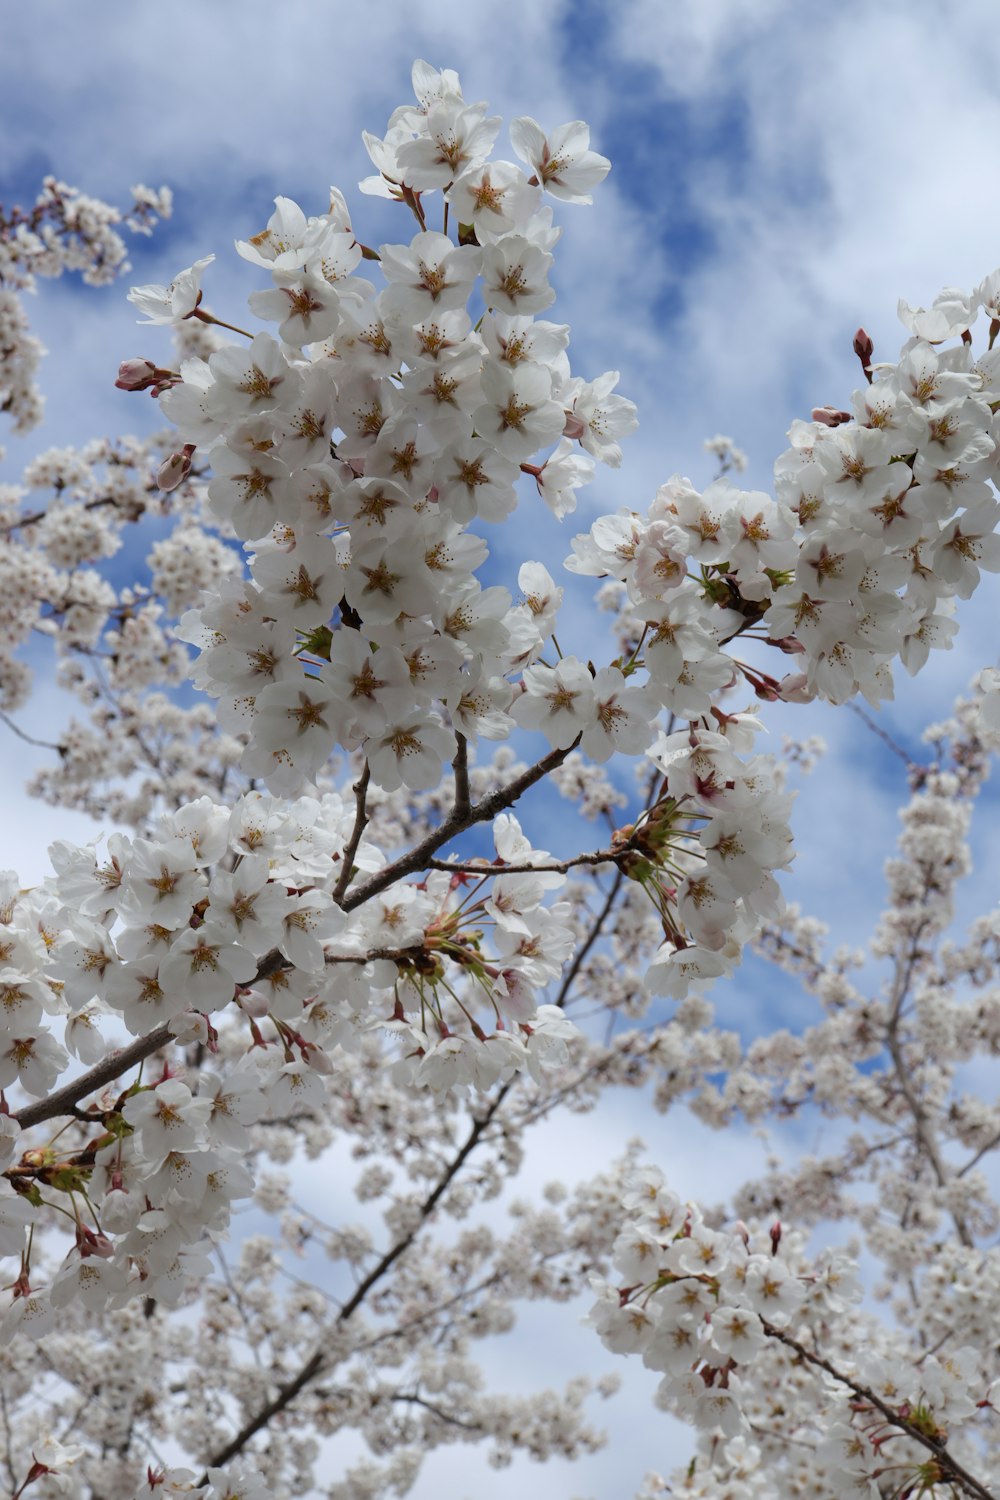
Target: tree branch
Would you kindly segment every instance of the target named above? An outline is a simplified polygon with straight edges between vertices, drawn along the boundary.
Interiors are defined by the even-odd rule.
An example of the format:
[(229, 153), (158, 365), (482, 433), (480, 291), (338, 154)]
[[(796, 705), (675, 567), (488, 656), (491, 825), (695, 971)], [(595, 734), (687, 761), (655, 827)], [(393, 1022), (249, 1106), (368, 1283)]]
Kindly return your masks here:
[[(484, 1115), (473, 1123), (462, 1146), (449, 1163), (438, 1182), (422, 1203), (415, 1226), (388, 1250), (359, 1284), (351, 1296), (341, 1307), (334, 1321), (337, 1326), (346, 1324), (370, 1291), (412, 1243), (468, 1157), (475, 1148), (510, 1089), (512, 1084), (506, 1083), (498, 1092)], [(208, 1458), (205, 1464), (206, 1469), (223, 1466), (239, 1453), (256, 1433), (265, 1428), (273, 1417), (287, 1408), (307, 1385), (322, 1371), (328, 1357), (326, 1346), (321, 1343), (293, 1377), (279, 1386), (274, 1396), (258, 1409), (230, 1441)], [(198, 1482), (207, 1483), (207, 1474)]]
[[(23, 1130), (60, 1115), (73, 1115), (80, 1100), (88, 1094), (99, 1090), (122, 1075), (132, 1067), (173, 1040), (173, 1035), (165, 1025), (138, 1039), (127, 1047), (116, 1051), (55, 1093), (15, 1113), (13, 1117)], [(273, 949), (262, 959), (252, 982), (256, 982), (288, 964), (278, 949)]]
[(601, 933), (605, 923), (611, 912), (625, 878), (623, 871), (619, 866), (601, 910), (594, 921), (586, 938), (577, 951), (561, 985), (559, 993), (554, 1003), (564, 1009), (571, 988), (585, 960)]
[(353, 864), (363, 833), (368, 821), (366, 802), (367, 789), (370, 781), (370, 768), (366, 758), (362, 772), (353, 789), (356, 797), (356, 811), (354, 824), (350, 838), (343, 854), (343, 866), (332, 894), (334, 902), (341, 903), (351, 879), (353, 871)]
[(452, 816), (465, 817), (471, 808), (471, 797), (469, 784), (467, 739), (462, 733), (456, 733), (457, 745), (456, 754), (452, 762), (455, 780), (455, 798)]
[(598, 864), (618, 861), (630, 852), (629, 846), (624, 844), (618, 848), (599, 850), (578, 855), (563, 861), (540, 862), (536, 864), (506, 864), (487, 861), (449, 861), (431, 858), (425, 862), (425, 868), (454, 873), (471, 873), (476, 875), (493, 877), (510, 874), (563, 873), (576, 866)]
[(459, 833), (481, 822), (489, 820), (514, 803), (525, 792), (559, 766), (579, 743), (579, 736), (569, 746), (553, 750), (511, 782), (486, 796), (463, 813), (456, 806), (446, 820), (409, 851), (373, 875), (359, 886), (342, 897), (340, 904), (345, 911), (353, 910), (406, 876), (426, 868), (428, 861), (438, 849)]
[(22, 730), (10, 716), (4, 711), (0, 709), (0, 720), (19, 738), (30, 745), (51, 750), (57, 752), (60, 756), (64, 756), (66, 752), (66, 746), (49, 742), (39, 739)]
[(173, 1034), (164, 1026), (137, 1040), (124, 1049), (115, 1051), (81, 1076), (53, 1094), (17, 1112), (13, 1117), (20, 1125), (22, 1130), (56, 1117), (74, 1114), (76, 1105), (86, 1095), (101, 1089), (153, 1053), (174, 1040)]
[[(921, 921), (912, 932), (906, 955), (897, 958), (897, 971), (890, 1016), (886, 1029), (885, 1040), (901, 1094), (912, 1115), (917, 1142), (924, 1152), (938, 1186), (943, 1189), (950, 1179), (930, 1120), (913, 1086), (899, 1040), (899, 1029), (905, 1001), (911, 985), (919, 956), (919, 942), (927, 924)], [(974, 1238), (963, 1215), (952, 1209), (951, 1217), (961, 1243), (968, 1248), (973, 1248)]]
[(878, 1396), (869, 1388), (838, 1370), (829, 1360), (812, 1352), (806, 1346), (783, 1330), (762, 1319), (762, 1325), (766, 1334), (792, 1349), (807, 1363), (823, 1370), (881, 1413), (891, 1425), (897, 1428), (932, 1453), (940, 1466), (943, 1480), (956, 1482), (978, 1500), (997, 1500), (997, 1496), (971, 1475), (949, 1452), (944, 1442), (932, 1437)]
[(425, 1409), (441, 1421), (449, 1425), (453, 1425), (471, 1432), (479, 1433), (483, 1431), (482, 1424), (469, 1422), (448, 1413), (438, 1406), (415, 1393), (396, 1392), (391, 1397), (391, 1401), (415, 1404)]

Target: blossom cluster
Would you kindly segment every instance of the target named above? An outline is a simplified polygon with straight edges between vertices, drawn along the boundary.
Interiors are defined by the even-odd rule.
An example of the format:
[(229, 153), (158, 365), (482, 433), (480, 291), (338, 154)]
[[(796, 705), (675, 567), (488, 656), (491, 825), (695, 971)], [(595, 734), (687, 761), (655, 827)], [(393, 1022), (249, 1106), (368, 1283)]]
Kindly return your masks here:
[[(644, 660), (665, 707), (680, 718), (704, 714), (712, 698), (738, 669), (761, 697), (796, 701), (817, 696), (838, 704), (860, 692), (875, 705), (892, 695), (891, 664), (897, 654), (911, 675), (925, 663), (931, 648), (948, 648), (955, 633), (954, 599), (971, 597), (983, 570), (1000, 571), (1000, 543), (993, 533), (1000, 510), (991, 482), (997, 474), (1000, 350), (992, 349), (1000, 307), (1000, 272), (994, 272), (970, 295), (944, 291), (929, 311), (900, 308), (911, 335), (897, 363), (871, 364), (871, 340), (860, 330), (856, 344), (869, 383), (853, 397), (853, 411), (818, 407), (811, 422), (795, 421), (790, 432), (791, 446), (775, 463), (775, 497), (739, 490), (722, 478), (700, 493), (678, 475), (660, 489), (645, 518), (628, 511), (603, 518), (575, 542), (571, 570), (622, 580), (645, 647)], [(780, 680), (720, 652), (722, 644), (753, 631), (782, 650), (804, 656), (803, 669)], [(970, 330), (982, 311), (990, 316), (989, 348), (976, 354)]]
[(148, 234), (157, 220), (171, 216), (172, 198), (169, 188), (153, 191), (140, 185), (133, 189), (133, 205), (127, 214), (48, 175), (34, 204), (28, 211), (16, 205), (7, 211), (0, 204), (0, 409), (11, 416), (15, 432), (26, 432), (42, 419), (43, 401), (34, 377), (44, 348), (31, 333), (18, 292), (33, 291), (38, 277), (53, 278), (68, 272), (80, 272), (86, 285), (107, 285), (129, 269), (125, 243), (116, 227), (123, 222), (131, 231)]
[[(133, 1086), (86, 1117), (105, 1132), (84, 1154), (86, 1167), (43, 1157), (41, 1182), (72, 1194), (85, 1182), (94, 1225), (77, 1214), (77, 1244), (43, 1300), (22, 1283), (6, 1319), (41, 1337), (50, 1327), (60, 1300), (85, 1291), (92, 1306), (140, 1293), (171, 1301), (179, 1294), (192, 1244), (227, 1224), (229, 1201), (250, 1191), (251, 1179), (241, 1163), (247, 1120), (321, 1104), (330, 1048), (356, 1048), (360, 1034), (373, 1028), (395, 1035), (405, 1053), (395, 1070), (410, 1085), (439, 1091), (468, 1082), (481, 1088), (559, 1059), (574, 1028), (551, 1006), (536, 1010), (536, 994), (559, 973), (571, 940), (563, 907), (542, 905), (545, 893), (565, 882), (560, 873), (504, 874), (486, 863), (477, 882), (442, 871), (417, 885), (400, 883), (345, 912), (338, 883), (348, 856), (350, 873), (379, 871), (385, 861), (370, 844), (347, 854), (353, 820), (336, 793), (287, 805), (253, 792), (229, 810), (202, 799), (163, 819), (151, 839), (110, 836), (105, 860), (61, 842), (51, 849), (57, 877), (33, 893), (19, 893), (13, 875), (5, 876), (0, 979), (0, 1090), (15, 1084), (38, 1099), (50, 1095), (71, 1054), (86, 1064), (97, 1064), (108, 1050), (102, 1020), (116, 1015), (134, 1037), (197, 1043), (217, 1051), (220, 1012), (237, 1007), (246, 1041), (231, 1070), (204, 1082), (197, 1098), (167, 1065), (156, 1085)], [(16, 1196), (35, 1179), (30, 1155), (1, 1202), (8, 1254), (20, 1249), (32, 1199)], [(531, 850), (512, 816), (497, 819), (498, 865), (546, 857)], [(42, 1020), (45, 1015), (64, 1017), (64, 1046)], [(480, 921), (495, 924), (495, 956), (485, 949)], [(469, 1007), (487, 1008), (495, 1027), (487, 1035)]]
[[(699, 1456), (690, 1466), (684, 1492), (703, 1497), (830, 1495), (830, 1500), (855, 1500), (892, 1494), (950, 1492), (977, 1467), (977, 1432), (1000, 1387), (988, 1358), (972, 1344), (926, 1350), (915, 1364), (908, 1358), (904, 1339), (873, 1335), (857, 1305), (862, 1296), (857, 1264), (851, 1257), (830, 1249), (808, 1259), (803, 1238), (776, 1222), (768, 1229), (718, 1229), (707, 1222), (696, 1204), (683, 1204), (654, 1167), (635, 1174), (622, 1200), (627, 1216), (611, 1255), (622, 1287), (593, 1278), (598, 1299), (587, 1318), (607, 1348), (619, 1354), (640, 1354), (646, 1367), (662, 1374), (656, 1404), (695, 1425), (703, 1435)], [(785, 1446), (778, 1468), (764, 1457), (754, 1435), (767, 1426), (779, 1401), (815, 1433), (806, 1464)]]
[[(338, 189), (314, 217), (287, 199), (238, 253), (269, 280), (249, 306), (275, 333), (243, 331), (204, 306), (211, 256), (130, 298), (146, 324), (173, 330), (178, 366), (127, 359), (117, 385), (151, 394), (177, 430), (166, 439), (48, 450), (0, 498), (0, 712), (25, 704), (31, 680), (18, 654), (33, 632), (53, 637), (61, 676), (92, 716), (62, 732), (38, 791), (134, 829), (97, 849), (53, 846), (54, 876), (29, 892), (10, 874), (0, 882), (0, 1253), (14, 1260), (0, 1330), (5, 1417), (22, 1489), (224, 1498), (307, 1492), (323, 1437), (354, 1426), (375, 1452), (327, 1487), (336, 1500), (403, 1493), (437, 1442), (487, 1438), (495, 1461), (590, 1451), (600, 1440), (581, 1415), (589, 1385), (513, 1399), (485, 1390), (469, 1341), (510, 1328), (515, 1299), (568, 1300), (595, 1277), (594, 1324), (610, 1349), (638, 1353), (662, 1376), (659, 1403), (700, 1428), (699, 1452), (674, 1489), (711, 1500), (990, 1493), (976, 1475), (996, 1459), (994, 1368), (983, 1334), (1000, 1307), (997, 1211), (980, 1161), (1000, 1143), (1000, 1110), (965, 1085), (999, 1048), (997, 913), (948, 941), (973, 801), (1000, 740), (1000, 672), (986, 670), (952, 722), (931, 731), (932, 765), (908, 764), (912, 792), (872, 952), (891, 978), (869, 993), (849, 952), (824, 958), (819, 924), (783, 907), (775, 876), (792, 862), (787, 765), (754, 752), (763, 721), (731, 700), (885, 699), (897, 655), (911, 672), (954, 636), (953, 604), (997, 568), (998, 277), (901, 315), (911, 336), (897, 364), (876, 364), (867, 335), (855, 340), (866, 381), (848, 411), (817, 407), (775, 467), (775, 498), (731, 484), (746, 459), (727, 437), (709, 439), (721, 476), (702, 493), (675, 475), (642, 513), (604, 516), (574, 542), (568, 572), (600, 580), (619, 648), (604, 665), (556, 640), (563, 588), (542, 561), (515, 564), (517, 597), (487, 570), (489, 529), (540, 503), (563, 518), (600, 462), (616, 467), (636, 418), (612, 371), (588, 382), (570, 372), (568, 327), (546, 320), (558, 231), (549, 201), (585, 203), (609, 170), (582, 124), (511, 123), (512, 162), (491, 159), (501, 122), (464, 98), (456, 74), (415, 65), (415, 95), (367, 145), (377, 171), (361, 188), (398, 204), (419, 229), (408, 243), (364, 244)], [(437, 1215), (464, 1220), (517, 1170), (526, 1133), (558, 1107), (590, 1110), (608, 1087), (649, 1085), (661, 1110), (685, 1101), (707, 1125), (841, 1115), (852, 1127), (824, 1157), (770, 1164), (732, 1202), (750, 1227), (682, 1202), (649, 1170), (632, 1182), (620, 1231), (619, 1171), (512, 1209), (513, 1233), (470, 1222), (446, 1245)], [(102, 281), (121, 260), (112, 216), (56, 184), (34, 213), (5, 224), (6, 284), (75, 267)], [(716, 1027), (704, 985), (732, 971), (748, 943), (801, 984), (815, 1023), (746, 1040)], [(357, 1223), (327, 1223), (270, 1169), (347, 1143), (360, 1162)], [(543, 781), (608, 834), (607, 847), (568, 857), (537, 848), (510, 809)], [(856, 1221), (893, 1316), (881, 1323), (857, 1303), (857, 1251), (807, 1253), (804, 1232), (830, 1220)], [(143, 581), (117, 588), (106, 577), (125, 525), (159, 519)], [(223, 1253), (234, 1205), (251, 1199), (277, 1232), (243, 1234), (232, 1266)], [(0, 344), (29, 370), (31, 341), (0, 292)], [(311, 1246), (336, 1263), (335, 1295), (304, 1283), (300, 1261)], [(194, 644), (194, 680), (219, 706), (177, 702)], [(534, 765), (514, 762), (513, 733), (547, 742)], [(187, 1461), (147, 1465), (166, 1433)], [(638, 797), (622, 790), (620, 755), (637, 761)], [(775, 649), (799, 669), (778, 680), (765, 667)], [(975, 353), (970, 328), (986, 312), (989, 348)], [(793, 1202), (801, 1236), (773, 1222)], [(7, 407), (24, 424), (31, 402), (15, 393)]]
[[(256, 333), (245, 350), (225, 347), (204, 361), (186, 360), (176, 380), (163, 379), (160, 403), (185, 445), (164, 485), (198, 462), (210, 462), (209, 511), (248, 546), (252, 580), (191, 613), (183, 629), (203, 649), (195, 680), (220, 700), (221, 723), (249, 733), (243, 768), (281, 795), (295, 795), (338, 747), (363, 747), (375, 786), (421, 790), (436, 784), (460, 734), (471, 741), (504, 739), (516, 725), (544, 729), (553, 745), (568, 746), (582, 734), (586, 751), (599, 759), (648, 744), (654, 711), (612, 671), (593, 681), (584, 663), (570, 657), (553, 668), (541, 662), (563, 595), (541, 563), (526, 563), (518, 573), (519, 603), (501, 585), (483, 588), (477, 576), (489, 550), (470, 522), (499, 523), (515, 510), (520, 473), (533, 474), (542, 497), (561, 515), (593, 472), (594, 460), (620, 463), (619, 438), (635, 426), (634, 406), (613, 392), (616, 374), (589, 383), (570, 375), (567, 327), (534, 318), (555, 299), (548, 278), (558, 234), (541, 192), (584, 201), (609, 164), (587, 149), (586, 127), (567, 127), (547, 139), (530, 119), (512, 123), (512, 142), (530, 170), (487, 159), (501, 123), (464, 101), (454, 75), (417, 68), (414, 79), (421, 106), (395, 112), (385, 141), (368, 140), (385, 191), (407, 201), (422, 227), (410, 242), (368, 250), (356, 239), (342, 194), (332, 190), (330, 212), (310, 218), (283, 198), (265, 230), (236, 247), (247, 260), (270, 273), (274, 289), (251, 295), (251, 311), (278, 324), (279, 340)], [(153, 322), (200, 317), (202, 260), (167, 288), (138, 288), (132, 297)], [(460, 242), (426, 228), (429, 194), (442, 189)], [(381, 270), (382, 290), (357, 273), (363, 262)], [(474, 326), (467, 304), (479, 296), (488, 309)]]

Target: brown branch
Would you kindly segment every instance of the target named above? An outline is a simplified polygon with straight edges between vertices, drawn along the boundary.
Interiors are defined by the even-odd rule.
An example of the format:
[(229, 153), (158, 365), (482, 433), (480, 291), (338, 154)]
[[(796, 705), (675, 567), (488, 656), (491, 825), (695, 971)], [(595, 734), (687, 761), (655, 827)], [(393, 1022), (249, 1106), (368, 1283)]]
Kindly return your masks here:
[(470, 873), (482, 876), (494, 877), (508, 874), (565, 873), (574, 866), (591, 865), (619, 861), (630, 852), (629, 847), (624, 844), (616, 849), (604, 849), (578, 855), (563, 861), (540, 862), (536, 864), (506, 864), (487, 861), (448, 861), (431, 858), (426, 861), (426, 868), (452, 873)]
[[(127, 1047), (116, 1051), (63, 1088), (34, 1104), (25, 1107), (13, 1116), (23, 1130), (61, 1115), (73, 1115), (80, 1100), (88, 1094), (99, 1090), (122, 1075), (126, 1071), (173, 1040), (173, 1035), (165, 1025), (138, 1039)], [(288, 964), (283, 955), (275, 948), (262, 959), (252, 982), (256, 982)]]
[(115, 1051), (81, 1076), (46, 1098), (26, 1107), (14, 1115), (22, 1130), (62, 1115), (73, 1115), (77, 1104), (87, 1094), (98, 1091), (153, 1053), (174, 1040), (172, 1033), (164, 1026), (137, 1040), (124, 1049)]
[(560, 1008), (564, 1008), (571, 988), (584, 962), (599, 936), (616, 900), (625, 878), (624, 872), (619, 866), (600, 912), (597, 916), (585, 940), (578, 949), (564, 978), (558, 995), (554, 1003)]
[(978, 1500), (997, 1500), (997, 1496), (970, 1474), (949, 1452), (944, 1442), (931, 1436), (887, 1403), (868, 1387), (841, 1372), (827, 1359), (814, 1353), (798, 1340), (783, 1330), (762, 1319), (764, 1333), (794, 1350), (806, 1362), (823, 1370), (881, 1413), (889, 1423), (931, 1452), (941, 1467), (943, 1480), (956, 1482)]
[(394, 1402), (400, 1402), (414, 1404), (425, 1409), (441, 1421), (449, 1425), (453, 1425), (471, 1432), (481, 1433), (483, 1428), (481, 1423), (470, 1422), (450, 1414), (438, 1406), (415, 1393), (394, 1392), (390, 1399)]
[(579, 736), (569, 746), (552, 750), (511, 782), (484, 797), (463, 813), (454, 807), (447, 819), (408, 852), (389, 864), (342, 898), (340, 904), (345, 911), (351, 911), (388, 888), (405, 876), (427, 868), (428, 860), (453, 837), (478, 823), (489, 820), (514, 803), (521, 795), (563, 763), (579, 742)]
[[(913, 978), (920, 952), (919, 943), (927, 924), (921, 921), (912, 932), (906, 954), (898, 960), (890, 1017), (886, 1029), (885, 1040), (901, 1094), (912, 1115), (917, 1142), (924, 1152), (939, 1188), (945, 1189), (950, 1177), (940, 1152), (935, 1132), (921, 1101), (913, 1087), (898, 1035), (903, 1009)], [(964, 1216), (953, 1209), (950, 1214), (960, 1241), (967, 1248), (973, 1248), (974, 1240)]]
[(353, 871), (355, 857), (368, 820), (366, 804), (367, 791), (370, 779), (370, 767), (366, 759), (361, 775), (353, 788), (356, 800), (356, 809), (354, 825), (347, 845), (343, 854), (343, 865), (332, 895), (334, 901), (340, 904), (350, 882)]
[(974, 1154), (954, 1175), (958, 1178), (962, 1178), (978, 1164), (980, 1160), (1000, 1144), (1000, 1131), (994, 1135), (982, 1146)]
[(455, 780), (455, 798), (452, 816), (466, 816), (471, 808), (471, 797), (469, 781), (467, 739), (462, 733), (456, 733), (457, 747), (452, 764)]
[(855, 702), (851, 701), (846, 705), (894, 754), (900, 758), (911, 772), (922, 769), (905, 750), (888, 733), (883, 727), (876, 722), (868, 712)]
[[(349, 1299), (341, 1307), (335, 1320), (337, 1326), (347, 1323), (367, 1295), (411, 1244), (468, 1157), (477, 1145), (511, 1087), (509, 1082), (500, 1089), (484, 1115), (474, 1122), (462, 1146), (449, 1163), (439, 1181), (421, 1204), (418, 1219), (413, 1228), (390, 1248), (359, 1284)], [(223, 1466), (240, 1452), (251, 1438), (268, 1425), (272, 1418), (282, 1412), (323, 1369), (328, 1357), (327, 1347), (322, 1342), (293, 1377), (279, 1386), (274, 1396), (257, 1410), (233, 1438), (206, 1461), (206, 1469)], [(207, 1474), (198, 1482), (207, 1483)]]
[[(48, 512), (47, 508), (19, 516), (8, 524), (0, 528), (0, 535), (8, 536), (15, 531), (37, 524), (47, 516)], [(78, 508), (84, 510), (94, 510), (108, 506), (116, 506), (118, 502), (117, 498), (111, 494), (80, 503)], [(152, 492), (152, 488), (147, 485), (147, 492)]]
[(0, 719), (18, 738), (31, 745), (57, 752), (60, 756), (64, 756), (66, 752), (66, 746), (49, 742), (36, 738), (20, 728), (12, 718), (4, 711), (0, 710)]

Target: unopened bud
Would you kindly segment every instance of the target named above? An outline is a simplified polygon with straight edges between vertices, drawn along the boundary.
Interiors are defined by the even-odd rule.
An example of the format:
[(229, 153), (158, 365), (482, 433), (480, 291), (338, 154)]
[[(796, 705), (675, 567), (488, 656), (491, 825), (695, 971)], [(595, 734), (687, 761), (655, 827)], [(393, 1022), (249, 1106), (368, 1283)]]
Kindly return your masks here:
[(832, 428), (852, 420), (852, 413), (829, 406), (813, 408), (811, 415), (813, 421)]
[(306, 1042), (300, 1048), (300, 1055), (303, 1062), (313, 1071), (323, 1075), (331, 1075), (333, 1071), (333, 1064), (328, 1054), (320, 1047), (315, 1044)]
[(180, 453), (173, 453), (159, 468), (156, 478), (156, 484), (161, 491), (168, 492), (178, 487), (187, 477), (191, 470), (195, 444), (185, 444)]
[(782, 701), (793, 703), (804, 703), (813, 701), (815, 693), (809, 686), (807, 674), (802, 673), (788, 675), (782, 679), (779, 685), (779, 696)]
[(771, 1227), (769, 1232), (772, 1249), (772, 1254), (777, 1254), (778, 1247), (782, 1237), (782, 1226), (780, 1220), (776, 1220)]
[(93, 1231), (82, 1224), (78, 1224), (76, 1234), (77, 1248), (82, 1258), (93, 1256), (100, 1258), (111, 1258), (114, 1254), (114, 1247), (108, 1236), (99, 1231)]
[(143, 391), (156, 384), (158, 375), (157, 367), (147, 359), (136, 358), (122, 362), (119, 367), (115, 386), (120, 389), (130, 391)]
[(870, 336), (863, 327), (859, 327), (854, 336), (853, 347), (855, 353), (860, 361), (870, 384), (871, 380), (870, 366), (874, 348), (873, 342)]

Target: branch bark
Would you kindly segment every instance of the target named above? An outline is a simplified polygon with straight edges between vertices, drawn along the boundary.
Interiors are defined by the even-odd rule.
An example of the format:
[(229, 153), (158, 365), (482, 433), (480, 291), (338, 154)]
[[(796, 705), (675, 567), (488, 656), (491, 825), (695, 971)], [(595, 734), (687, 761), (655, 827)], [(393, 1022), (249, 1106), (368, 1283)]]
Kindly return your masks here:
[(997, 1500), (997, 1496), (971, 1474), (951, 1455), (944, 1442), (931, 1437), (866, 1386), (856, 1381), (839, 1370), (827, 1359), (814, 1353), (806, 1346), (783, 1330), (762, 1319), (762, 1325), (765, 1333), (793, 1350), (808, 1364), (823, 1370), (880, 1413), (888, 1422), (925, 1448), (934, 1456), (942, 1471), (942, 1479), (961, 1485), (965, 1492), (979, 1500)]
[[(484, 1115), (473, 1123), (464, 1142), (420, 1207), (419, 1218), (412, 1229), (389, 1249), (359, 1284), (349, 1299), (343, 1304), (334, 1321), (336, 1326), (345, 1324), (361, 1304), (367, 1295), (411, 1244), (468, 1157), (475, 1148), (511, 1088), (510, 1082), (500, 1089)], [(277, 1415), (288, 1407), (301, 1392), (324, 1368), (328, 1356), (325, 1346), (321, 1343), (295, 1375), (280, 1385), (272, 1398), (259, 1408), (230, 1441), (208, 1458), (205, 1469), (223, 1466), (240, 1453), (247, 1443)], [(198, 1483), (207, 1483), (207, 1472)]]
[(405, 876), (425, 869), (430, 858), (453, 837), (478, 823), (489, 820), (513, 804), (526, 791), (563, 763), (579, 742), (578, 736), (568, 747), (553, 750), (511, 782), (486, 796), (463, 812), (458, 798), (448, 818), (409, 851), (376, 873), (342, 898), (340, 904), (345, 911), (352, 911)]
[[(79, 1101), (90, 1093), (98, 1091), (174, 1039), (168, 1027), (160, 1027), (121, 1050), (115, 1052), (55, 1093), (15, 1113), (13, 1117), (23, 1130), (52, 1118), (74, 1114)], [(287, 959), (276, 949), (272, 949), (261, 961), (253, 982), (259, 981), (287, 964)]]

